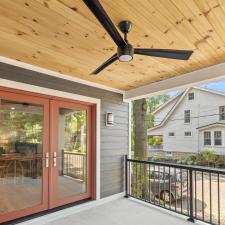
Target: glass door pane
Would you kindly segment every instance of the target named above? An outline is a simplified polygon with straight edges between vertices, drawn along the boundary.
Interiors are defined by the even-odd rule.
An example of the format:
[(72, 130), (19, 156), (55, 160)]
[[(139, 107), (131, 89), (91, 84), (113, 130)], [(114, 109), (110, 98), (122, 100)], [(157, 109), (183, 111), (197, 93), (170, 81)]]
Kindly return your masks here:
[(51, 157), (52, 157), (50, 177), (51, 177), (50, 194), (50, 208), (51, 208), (84, 199), (92, 197), (91, 174), (91, 148), (90, 150), (91, 142), (91, 132), (92, 128), (91, 117), (91, 106), (74, 102), (70, 102), (57, 100), (51, 100), (50, 108), (51, 114)]
[(24, 209), (38, 205), (42, 203), (42, 178), (43, 176), (42, 171), (43, 137), (44, 106), (27, 102), (20, 102), (13, 100), (0, 99), (0, 215), (19, 210)]
[(58, 163), (59, 163), (58, 170), (58, 176), (57, 180), (58, 192), (57, 194), (60, 199), (70, 196), (79, 194), (87, 192), (87, 117), (86, 110), (79, 110), (64, 108), (59, 108), (58, 133), (59, 158)]

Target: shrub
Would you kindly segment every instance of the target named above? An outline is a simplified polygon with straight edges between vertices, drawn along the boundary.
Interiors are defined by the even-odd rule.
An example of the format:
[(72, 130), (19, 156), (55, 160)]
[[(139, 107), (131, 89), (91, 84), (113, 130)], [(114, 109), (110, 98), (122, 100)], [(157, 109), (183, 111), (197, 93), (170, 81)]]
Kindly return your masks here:
[(184, 160), (186, 164), (190, 165), (194, 165), (196, 163), (196, 159), (197, 159), (196, 155), (192, 154), (194, 155), (191, 155), (187, 156)]
[(152, 161), (160, 161), (160, 157), (158, 156), (153, 156), (152, 159)]
[(150, 145), (154, 145), (155, 142), (153, 138), (149, 138), (148, 143)]
[(155, 145), (161, 145), (162, 144), (162, 140), (158, 139), (155, 140)]
[(218, 167), (224, 168), (225, 166), (225, 155), (217, 155), (215, 158), (215, 166)]
[(198, 155), (200, 155), (202, 159), (208, 163), (208, 165), (214, 163), (216, 158), (216, 154), (214, 153), (216, 153), (214, 149), (205, 149)]

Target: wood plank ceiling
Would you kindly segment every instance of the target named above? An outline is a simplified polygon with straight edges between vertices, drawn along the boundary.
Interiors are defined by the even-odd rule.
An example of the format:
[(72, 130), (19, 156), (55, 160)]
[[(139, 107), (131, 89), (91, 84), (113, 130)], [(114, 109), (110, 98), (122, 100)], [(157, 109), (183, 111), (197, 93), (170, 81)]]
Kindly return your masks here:
[(2, 0), (0, 4), (0, 55), (76, 77), (123, 90), (127, 90), (189, 72), (223, 62), (225, 61), (225, 0), (100, 0), (115, 24), (117, 24), (122, 20), (127, 19), (133, 21), (133, 27), (128, 36), (129, 41), (136, 47), (147, 47), (195, 50), (189, 61), (156, 58), (136, 55), (132, 62), (126, 63), (115, 63), (96, 76), (90, 75), (91, 71), (98, 67), (116, 51), (116, 46), (81, 0)]

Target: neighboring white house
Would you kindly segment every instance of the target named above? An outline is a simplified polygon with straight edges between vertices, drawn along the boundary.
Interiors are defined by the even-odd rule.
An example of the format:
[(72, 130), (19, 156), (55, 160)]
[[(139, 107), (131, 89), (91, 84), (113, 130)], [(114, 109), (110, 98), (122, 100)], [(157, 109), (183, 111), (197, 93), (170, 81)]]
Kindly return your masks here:
[(198, 152), (205, 148), (213, 148), (220, 154), (225, 154), (225, 94), (220, 92), (198, 87), (193, 87), (185, 90), (184, 92), (180, 93), (156, 109), (153, 113), (155, 120), (153, 128), (148, 129), (148, 136), (161, 136), (163, 140), (163, 151), (190, 152)]

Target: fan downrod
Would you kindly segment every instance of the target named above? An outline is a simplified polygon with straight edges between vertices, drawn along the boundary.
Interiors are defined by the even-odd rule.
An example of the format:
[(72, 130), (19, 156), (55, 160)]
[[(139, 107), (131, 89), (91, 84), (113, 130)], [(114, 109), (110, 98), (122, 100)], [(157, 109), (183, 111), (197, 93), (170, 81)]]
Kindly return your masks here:
[(127, 20), (123, 20), (125, 21), (121, 21), (118, 25), (119, 28), (122, 33), (126, 34), (131, 30), (132, 26), (132, 22)]

